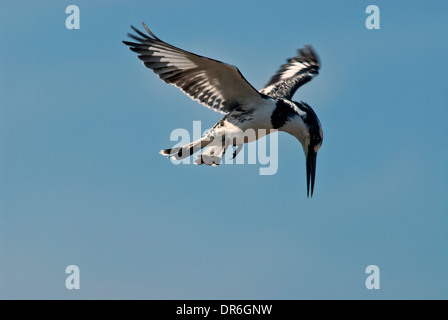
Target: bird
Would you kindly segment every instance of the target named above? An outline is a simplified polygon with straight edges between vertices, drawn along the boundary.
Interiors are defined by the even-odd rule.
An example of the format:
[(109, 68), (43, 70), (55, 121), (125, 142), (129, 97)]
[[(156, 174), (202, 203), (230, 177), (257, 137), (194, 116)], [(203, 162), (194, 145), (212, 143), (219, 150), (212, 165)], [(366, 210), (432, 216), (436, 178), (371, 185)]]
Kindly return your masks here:
[[(319, 119), (309, 104), (291, 100), (297, 89), (318, 75), (321, 63), (319, 58), (311, 45), (306, 45), (298, 51), (296, 56), (288, 59), (269, 80), (265, 87), (260, 90), (255, 89), (235, 66), (181, 49), (158, 38), (143, 22), (142, 24), (147, 34), (131, 26), (135, 34), (127, 33), (134, 41), (122, 41), (132, 51), (138, 54), (138, 58), (162, 80), (179, 88), (192, 99), (207, 107), (225, 115), (210, 130), (199, 139), (183, 146), (161, 150), (159, 154), (179, 160), (190, 156), (204, 149), (195, 160), (195, 164), (219, 165), (228, 147), (234, 147), (233, 160), (241, 150), (244, 143), (252, 142), (272, 132), (283, 131), (297, 138), (301, 144), (306, 158), (306, 173), (307, 197), (313, 196), (315, 180), (317, 154), (323, 142), (323, 130)], [(244, 133), (252, 129), (256, 133), (245, 137)]]

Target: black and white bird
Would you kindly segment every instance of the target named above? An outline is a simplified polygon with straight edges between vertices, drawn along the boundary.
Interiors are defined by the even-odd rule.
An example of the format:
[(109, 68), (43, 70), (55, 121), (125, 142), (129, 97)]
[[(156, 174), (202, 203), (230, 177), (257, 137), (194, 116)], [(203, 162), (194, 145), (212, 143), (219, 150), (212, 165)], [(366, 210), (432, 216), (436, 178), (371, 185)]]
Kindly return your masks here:
[[(131, 26), (137, 35), (127, 34), (137, 42), (122, 41), (135, 53), (145, 66), (152, 70), (166, 83), (175, 85), (191, 98), (211, 109), (226, 114), (202, 138), (186, 145), (160, 151), (162, 155), (182, 159), (188, 157), (205, 147), (203, 152), (196, 159), (195, 164), (219, 165), (227, 148), (231, 146), (235, 147), (233, 158), (238, 154), (244, 143), (251, 142), (277, 130), (286, 132), (297, 138), (302, 145), (306, 158), (307, 196), (313, 195), (317, 153), (322, 144), (323, 132), (319, 119), (311, 107), (306, 103), (291, 100), (297, 89), (318, 74), (320, 63), (315, 51), (309, 46), (299, 49), (297, 56), (289, 59), (280, 68), (263, 89), (258, 91), (246, 80), (237, 68), (231, 65), (186, 51), (164, 42), (152, 33), (143, 22), (148, 35)], [(255, 130), (255, 136), (248, 137), (243, 134), (249, 129)]]

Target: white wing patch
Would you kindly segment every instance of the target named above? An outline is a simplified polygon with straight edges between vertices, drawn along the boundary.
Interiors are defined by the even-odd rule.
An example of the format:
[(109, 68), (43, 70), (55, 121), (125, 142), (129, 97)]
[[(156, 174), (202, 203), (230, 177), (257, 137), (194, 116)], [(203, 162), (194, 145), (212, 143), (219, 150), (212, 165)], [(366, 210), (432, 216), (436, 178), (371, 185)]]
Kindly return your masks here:
[(287, 66), (287, 67), (280, 77), (281, 80), (285, 80), (289, 78), (293, 77), (300, 71), (307, 68), (307, 65), (303, 63), (296, 61)]

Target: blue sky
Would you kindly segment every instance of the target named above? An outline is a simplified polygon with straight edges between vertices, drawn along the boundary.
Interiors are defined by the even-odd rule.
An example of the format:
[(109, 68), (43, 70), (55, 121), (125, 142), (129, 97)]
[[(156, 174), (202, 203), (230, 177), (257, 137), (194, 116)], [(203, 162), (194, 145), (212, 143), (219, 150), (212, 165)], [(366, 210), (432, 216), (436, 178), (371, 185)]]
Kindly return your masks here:
[[(448, 3), (444, 1), (215, 1), (38, 1), (3, 1), (0, 5), (0, 229), (0, 299), (439, 299), (448, 298), (448, 201), (446, 196), (448, 184), (448, 110)], [(324, 143), (319, 153), (314, 198), (306, 199), (305, 161), (300, 143), (286, 134), (279, 134), (279, 171), (273, 176), (259, 176), (259, 165), (175, 166), (157, 152), (174, 144), (169, 137), (174, 128), (192, 128), (193, 121), (201, 120), (204, 129), (213, 125), (222, 115), (207, 110), (144, 68), (132, 52), (122, 44), (132, 24), (138, 27), (143, 20), (158, 37), (181, 48), (235, 65), (256, 88), (262, 88), (272, 74), (298, 47), (312, 43), (323, 61), (320, 75), (297, 92), (294, 99), (307, 101), (319, 115), (324, 131)], [(74, 264), (81, 269), (81, 290), (65, 289), (65, 267)], [(380, 6), (381, 30), (367, 30), (365, 8), (372, 3)], [(65, 29), (66, 7), (71, 4), (78, 5), (81, 13), (80, 30)], [(381, 290), (366, 290), (366, 266), (377, 265), (381, 272)]]

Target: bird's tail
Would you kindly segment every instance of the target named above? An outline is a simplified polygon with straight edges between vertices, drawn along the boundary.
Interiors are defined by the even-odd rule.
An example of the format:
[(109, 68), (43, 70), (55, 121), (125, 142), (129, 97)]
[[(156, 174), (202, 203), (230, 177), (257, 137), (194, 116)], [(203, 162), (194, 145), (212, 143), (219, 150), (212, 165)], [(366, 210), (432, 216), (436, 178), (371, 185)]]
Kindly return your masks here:
[(208, 145), (211, 141), (208, 137), (204, 137), (200, 139), (199, 139), (188, 144), (180, 147), (176, 147), (168, 149), (160, 150), (160, 154), (164, 156), (173, 157), (174, 159), (179, 160), (186, 158), (192, 155)]
[[(216, 139), (212, 136), (206, 136), (193, 142), (183, 146), (174, 148), (161, 150), (160, 154), (164, 156), (172, 157), (177, 160), (180, 160), (188, 157), (194, 154), (202, 149), (206, 147), (205, 151), (196, 157), (194, 163), (198, 165), (204, 164), (212, 166), (216, 166), (220, 164), (225, 153), (226, 147), (225, 142), (221, 139)], [(239, 147), (236, 153), (235, 151), (234, 158), (240, 149)]]

